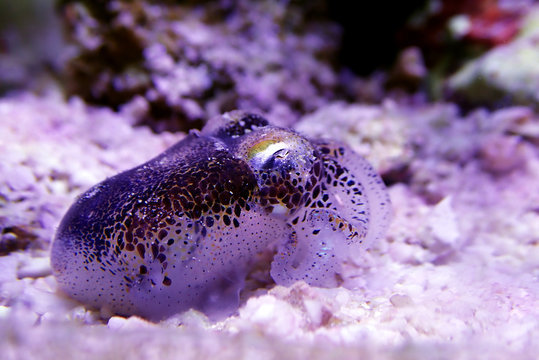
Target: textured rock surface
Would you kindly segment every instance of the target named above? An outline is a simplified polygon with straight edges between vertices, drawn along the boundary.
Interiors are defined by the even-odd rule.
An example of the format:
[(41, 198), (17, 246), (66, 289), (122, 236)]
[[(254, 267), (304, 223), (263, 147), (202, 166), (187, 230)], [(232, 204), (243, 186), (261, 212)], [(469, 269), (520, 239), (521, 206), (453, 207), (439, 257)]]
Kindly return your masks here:
[(76, 94), (88, 101), (117, 108), (132, 101), (142, 101), (147, 104), (147, 113), (142, 120), (158, 129), (184, 129), (192, 126), (195, 120), (201, 121), (233, 109), (257, 109), (278, 115), (283, 124), (289, 124), (297, 115), (314, 109), (334, 96), (339, 83), (330, 65), (339, 41), (339, 29), (321, 17), (317, 9), (322, 2), (310, 2), (240, 1), (236, 2), (218, 1), (178, 4), (168, 1), (107, 1), (101, 2), (65, 1), (63, 13), (78, 51), (68, 62), (67, 87), (72, 94)]
[(528, 10), (528, 14), (523, 21), (521, 32), (513, 41), (495, 48), (477, 59), (471, 61), (450, 78), (447, 84), (447, 90), (460, 99), (474, 105), (482, 104), (494, 107), (505, 106), (509, 104), (522, 104), (531, 105), (537, 108), (539, 101), (538, 93), (539, 87), (539, 48), (538, 44), (539, 34), (539, 7), (535, 6)]

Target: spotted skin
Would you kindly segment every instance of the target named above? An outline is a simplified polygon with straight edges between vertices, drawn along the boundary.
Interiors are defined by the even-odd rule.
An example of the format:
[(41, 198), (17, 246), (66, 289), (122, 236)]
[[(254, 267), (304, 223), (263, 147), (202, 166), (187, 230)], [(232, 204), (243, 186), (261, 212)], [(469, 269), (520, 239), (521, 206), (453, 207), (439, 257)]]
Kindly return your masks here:
[(83, 194), (64, 217), (56, 234), (51, 253), (51, 263), (60, 288), (70, 296), (92, 307), (105, 307), (121, 315), (139, 315), (156, 321), (189, 308), (197, 308), (215, 319), (230, 314), (236, 309), (246, 275), (263, 252), (275, 251), (270, 275), (279, 284), (288, 285), (300, 279), (317, 286), (339, 286), (340, 263), (363, 243), (381, 237), (389, 220), (389, 200), (382, 182), (367, 162), (344, 146), (326, 141), (310, 141), (293, 131), (272, 126), (260, 115), (236, 111), (210, 120), (201, 132), (192, 132), (186, 138), (147, 163), (103, 181)]
[(283, 285), (289, 285), (296, 281), (302, 280), (312, 285), (326, 287), (334, 287), (342, 284), (341, 268), (343, 261), (351, 257), (360, 256), (360, 252), (371, 242), (382, 237), (390, 221), (390, 201), (384, 184), (370, 164), (347, 147), (335, 142), (323, 140), (313, 140), (313, 144), (317, 149), (318, 158), (321, 164), (321, 172), (318, 181), (299, 212), (288, 221), (294, 232), (293, 240), (281, 244), (272, 264), (271, 275), (276, 282)]

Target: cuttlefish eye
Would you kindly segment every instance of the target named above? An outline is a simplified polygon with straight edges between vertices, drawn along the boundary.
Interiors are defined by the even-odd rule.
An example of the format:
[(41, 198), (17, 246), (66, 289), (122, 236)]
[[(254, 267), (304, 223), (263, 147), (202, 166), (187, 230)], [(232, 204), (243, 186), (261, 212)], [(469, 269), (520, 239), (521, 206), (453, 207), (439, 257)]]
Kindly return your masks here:
[(284, 148), (273, 153), (273, 155), (268, 158), (263, 162), (262, 169), (267, 170), (274, 168), (284, 168), (289, 167), (292, 165), (290, 162), (286, 162), (286, 160), (291, 152), (288, 149)]
[(280, 169), (287, 170), (293, 168), (293, 149), (291, 144), (281, 141), (264, 140), (250, 148), (248, 155), (249, 162), (255, 169), (262, 170)]
[(315, 184), (322, 172), (320, 164), (316, 165), (320, 160), (317, 151), (311, 142), (293, 131), (271, 126), (268, 126), (245, 135), (239, 139), (240, 143), (236, 155), (247, 163), (253, 172), (258, 183), (258, 190), (257, 197), (259, 204), (263, 206), (267, 212), (279, 216), (285, 216), (293, 214), (302, 207), (308, 196), (307, 192), (314, 188)]
[(286, 173), (295, 177), (303, 177), (307, 175), (312, 167), (315, 160), (315, 150), (311, 144), (305, 139), (296, 133), (284, 129), (274, 128), (271, 133), (262, 134), (262, 136), (256, 136), (259, 134), (253, 134), (252, 139), (246, 139), (246, 145), (244, 153), (244, 158), (254, 171), (267, 172), (282, 172), (284, 177)]

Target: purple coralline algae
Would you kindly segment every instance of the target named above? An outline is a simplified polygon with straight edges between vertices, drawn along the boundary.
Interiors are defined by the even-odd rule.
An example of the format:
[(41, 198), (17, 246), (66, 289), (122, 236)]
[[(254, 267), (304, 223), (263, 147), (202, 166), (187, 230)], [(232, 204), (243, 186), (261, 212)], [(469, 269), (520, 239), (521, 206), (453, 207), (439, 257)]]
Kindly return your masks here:
[(331, 66), (339, 40), (338, 28), (317, 14), (317, 2), (296, 4), (282, 1), (238, 2), (219, 1), (200, 4), (193, 2), (182, 4), (164, 1), (150, 2), (139, 1), (67, 2), (63, 7), (64, 18), (69, 25), (72, 38), (79, 51), (68, 61), (68, 90), (90, 102), (118, 108), (132, 101), (145, 101), (148, 110), (141, 121), (148, 123), (155, 129), (184, 129), (192, 126), (195, 119), (199, 122), (233, 109), (259, 109), (279, 120), (281, 125), (287, 126), (300, 114), (313, 110), (333, 97), (338, 87), (338, 79)]

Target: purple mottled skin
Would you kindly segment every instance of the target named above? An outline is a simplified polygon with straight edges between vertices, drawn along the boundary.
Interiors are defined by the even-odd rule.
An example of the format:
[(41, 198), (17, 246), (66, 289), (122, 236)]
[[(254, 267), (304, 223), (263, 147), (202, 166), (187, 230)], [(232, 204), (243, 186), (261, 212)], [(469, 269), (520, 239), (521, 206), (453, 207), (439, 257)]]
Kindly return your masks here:
[(362, 250), (367, 243), (382, 237), (390, 219), (390, 202), (383, 182), (368, 163), (345, 146), (328, 141), (311, 141), (291, 130), (275, 127), (259, 115), (237, 111), (211, 119), (201, 132), (192, 132), (186, 138), (147, 163), (108, 179), (88, 190), (68, 211), (61, 223), (52, 246), (51, 263), (60, 288), (71, 297), (93, 307), (105, 307), (120, 315), (139, 315), (152, 320), (159, 320), (190, 308), (201, 310), (214, 319), (233, 313), (237, 308), (239, 295), (246, 276), (261, 252), (275, 251), (270, 274), (277, 284), (288, 285), (301, 279), (314, 286), (331, 287), (340, 285), (342, 262)]

